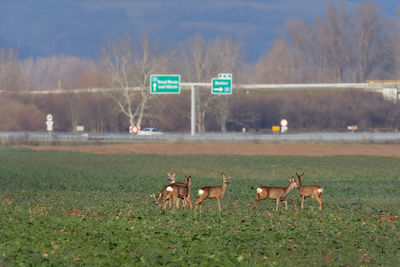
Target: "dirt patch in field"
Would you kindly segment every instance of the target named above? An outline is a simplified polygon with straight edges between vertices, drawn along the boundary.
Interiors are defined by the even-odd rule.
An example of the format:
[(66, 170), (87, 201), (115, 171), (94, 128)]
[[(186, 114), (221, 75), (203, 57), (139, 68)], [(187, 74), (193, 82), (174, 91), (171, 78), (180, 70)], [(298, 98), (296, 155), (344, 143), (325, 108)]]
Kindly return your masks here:
[(270, 155), (279, 156), (283, 155), (302, 156), (319, 156), (342, 155), (369, 155), (393, 157), (400, 158), (400, 144), (312, 144), (308, 143), (304, 144), (288, 143), (268, 144), (270, 143), (254, 144), (224, 143), (191, 143), (167, 144), (164, 143), (160, 144), (125, 144), (66, 146), (27, 146), (35, 150), (53, 150), (76, 151), (100, 154), (138, 154), (136, 153), (149, 154), (180, 155), (198, 155), (203, 154), (216, 155), (220, 154), (233, 155)]

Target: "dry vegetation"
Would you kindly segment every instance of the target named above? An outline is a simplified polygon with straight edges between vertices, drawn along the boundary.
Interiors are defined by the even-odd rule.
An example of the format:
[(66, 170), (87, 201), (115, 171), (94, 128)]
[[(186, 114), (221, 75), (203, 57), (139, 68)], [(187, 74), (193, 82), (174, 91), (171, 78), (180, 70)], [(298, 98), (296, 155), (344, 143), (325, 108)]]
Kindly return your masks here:
[[(231, 72), (235, 83), (296, 83), (363, 82), (367, 80), (397, 80), (400, 73), (400, 31), (394, 26), (399, 21), (393, 21), (383, 15), (374, 2), (363, 3), (351, 8), (342, 1), (339, 5), (328, 4), (324, 13), (316, 16), (312, 23), (292, 19), (286, 22), (281, 38), (265, 50), (265, 55), (253, 64), (245, 63), (245, 52), (241, 42), (228, 38), (217, 38), (213, 40), (205, 40), (200, 36), (195, 36), (185, 43), (170, 50), (163, 50), (148, 36), (144, 36), (134, 44), (127, 36), (116, 42), (103, 44), (99, 63), (73, 57), (60, 56), (21, 59), (16, 50), (0, 48), (0, 90), (8, 91), (9, 95), (2, 94), (0, 101), (0, 131), (41, 131), (45, 129), (43, 119), (48, 112), (54, 114), (56, 131), (74, 131), (77, 125), (84, 125), (89, 132), (126, 131), (132, 124), (159, 128), (164, 131), (190, 131), (190, 95), (187, 91), (171, 96), (150, 96), (149, 91), (149, 75), (156, 73), (180, 73), (183, 81), (208, 82), (219, 73)], [(243, 127), (251, 129), (269, 129), (283, 117), (288, 118), (290, 130), (341, 130), (352, 124), (358, 125), (360, 129), (369, 130), (376, 128), (393, 130), (399, 127), (400, 109), (397, 105), (383, 100), (380, 95), (345, 90), (341, 92), (253, 93), (235, 91), (233, 95), (224, 97), (211, 95), (207, 88), (196, 93), (197, 131), (240, 131)], [(62, 89), (67, 93), (62, 95), (29, 96), (18, 93), (25, 91)], [(72, 88), (113, 88), (113, 93), (81, 94), (72, 94)], [(131, 91), (132, 86), (139, 89), (135, 92)]]

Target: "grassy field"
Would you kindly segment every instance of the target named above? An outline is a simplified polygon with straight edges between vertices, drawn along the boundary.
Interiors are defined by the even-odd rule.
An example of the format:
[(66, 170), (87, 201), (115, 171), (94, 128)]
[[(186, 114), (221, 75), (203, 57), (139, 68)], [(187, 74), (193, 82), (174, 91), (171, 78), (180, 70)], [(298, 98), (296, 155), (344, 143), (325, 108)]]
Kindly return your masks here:
[[(74, 152), (38, 152), (0, 145), (0, 266), (57, 265), (157, 265), (166, 264), (174, 266), (193, 265), (222, 266), (286, 266), (291, 265), (310, 266), (396, 266), (400, 261), (400, 159), (360, 156), (304, 157), (240, 156), (172, 156), (150, 155), (98, 155)], [(202, 213), (186, 210), (179, 210), (174, 214), (169, 211), (165, 214), (154, 204), (149, 195), (160, 190), (167, 182), (167, 170), (177, 170), (177, 181), (184, 181), (184, 175), (192, 175), (193, 199), (197, 200), (197, 190), (203, 185), (218, 185), (223, 183), (219, 173), (224, 172), (232, 176), (226, 196), (222, 201), (223, 211), (218, 213), (217, 200), (205, 200)], [(305, 172), (302, 184), (317, 184), (323, 187), (324, 210), (319, 211), (317, 202), (311, 198), (306, 200), (304, 210), (299, 210), (300, 198), (296, 189), (288, 195), (289, 209), (285, 210), (282, 202), (279, 211), (275, 211), (275, 202), (271, 200), (260, 201), (256, 212), (251, 209), (256, 195), (256, 188), (261, 185), (286, 186), (294, 172)]]

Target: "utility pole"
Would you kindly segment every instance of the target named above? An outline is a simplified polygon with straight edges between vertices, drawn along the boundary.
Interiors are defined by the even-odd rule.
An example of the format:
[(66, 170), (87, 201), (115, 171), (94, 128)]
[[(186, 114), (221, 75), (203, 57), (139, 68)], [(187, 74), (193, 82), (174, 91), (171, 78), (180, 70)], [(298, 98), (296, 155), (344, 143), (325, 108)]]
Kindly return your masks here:
[(191, 87), (191, 135), (194, 136), (196, 132), (196, 89), (195, 84), (192, 84)]

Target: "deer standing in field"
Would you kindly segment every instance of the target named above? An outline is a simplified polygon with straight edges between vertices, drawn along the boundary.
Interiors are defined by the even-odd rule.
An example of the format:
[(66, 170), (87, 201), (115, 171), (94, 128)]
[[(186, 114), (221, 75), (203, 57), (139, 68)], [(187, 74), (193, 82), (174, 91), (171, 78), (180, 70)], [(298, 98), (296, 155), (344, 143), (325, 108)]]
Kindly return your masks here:
[(200, 211), (202, 210), (202, 206), (201, 205), (204, 200), (209, 198), (212, 199), (217, 199), (218, 201), (219, 211), (222, 211), (221, 204), (221, 200), (224, 196), (227, 190), (229, 182), (230, 177), (232, 176), (227, 176), (226, 177), (224, 173), (220, 173), (223, 179), (223, 184), (219, 186), (210, 186), (202, 187), (199, 191), (199, 198), (196, 202), (195, 209), (196, 212), (197, 206), (200, 206)]
[[(176, 172), (169, 172), (168, 170), (167, 175), (168, 173), (168, 178), (169, 184), (171, 184), (175, 183), (179, 185), (185, 186), (185, 183), (177, 182), (176, 181)], [(166, 194), (166, 185), (162, 190), (157, 197), (153, 194), (150, 196), (154, 197), (155, 200), (157, 205), (159, 204), (160, 200), (162, 200), (163, 193), (164, 194)], [(172, 206), (172, 198), (170, 198), (168, 202), (169, 204), (169, 208), (173, 207)], [(179, 207), (179, 198), (178, 200), (178, 209)]]
[(303, 186), (302, 183), (302, 178), (304, 175), (304, 173), (300, 175), (296, 173), (299, 194), (302, 200), (301, 203), (301, 209), (303, 209), (304, 201), (306, 197), (310, 197), (314, 198), (318, 201), (319, 205), (319, 210), (322, 210), (323, 204), (323, 202), (321, 196), (323, 189), (321, 186), (315, 185), (309, 185)]
[(280, 201), (284, 201), (286, 210), (288, 209), (287, 204), (286, 197), (289, 193), (289, 192), (295, 188), (297, 188), (297, 184), (294, 180), (292, 176), (289, 180), (290, 182), (288, 186), (286, 188), (282, 187), (274, 187), (262, 186), (257, 188), (257, 198), (254, 202), (254, 207), (252, 208), (256, 210), (258, 201), (262, 200), (263, 199), (275, 199), (276, 201), (276, 210), (278, 210), (279, 204)]
[(173, 183), (167, 186), (166, 188), (166, 192), (167, 193), (162, 196), (163, 205), (163, 209), (165, 210), (167, 203), (167, 199), (172, 199), (172, 201), (174, 205), (174, 213), (177, 207), (178, 209), (179, 207), (179, 198), (183, 199), (183, 206), (181, 207), (185, 208), (188, 202), (192, 210), (191, 195), (191, 176), (187, 177), (188, 176), (185, 176), (186, 182), (185, 184), (179, 183)]
[(157, 197), (153, 192), (152, 196), (155, 200), (155, 203), (158, 205), (162, 200), (162, 208), (165, 210), (168, 200), (172, 201), (174, 212), (178, 207), (179, 209), (179, 199), (183, 199), (183, 208), (186, 208), (186, 205), (189, 203), (191, 209), (192, 209), (191, 194), (191, 176), (187, 177), (185, 175), (186, 181), (186, 183), (175, 182), (168, 185), (164, 186), (160, 193), (159, 193)]
[[(166, 193), (166, 185), (159, 194), (158, 196), (155, 196), (154, 192), (151, 196), (152, 197), (154, 197), (156, 205), (158, 205), (161, 199), (162, 199), (162, 195)], [(175, 176), (176, 178), (176, 172), (171, 172), (171, 174), (168, 170), (167, 175), (168, 173), (168, 178), (169, 184), (175, 183), (176, 181)], [(171, 208), (172, 203), (172, 199), (170, 199), (169, 202), (169, 208)], [(181, 183), (179, 183), (183, 185), (185, 184)]]

